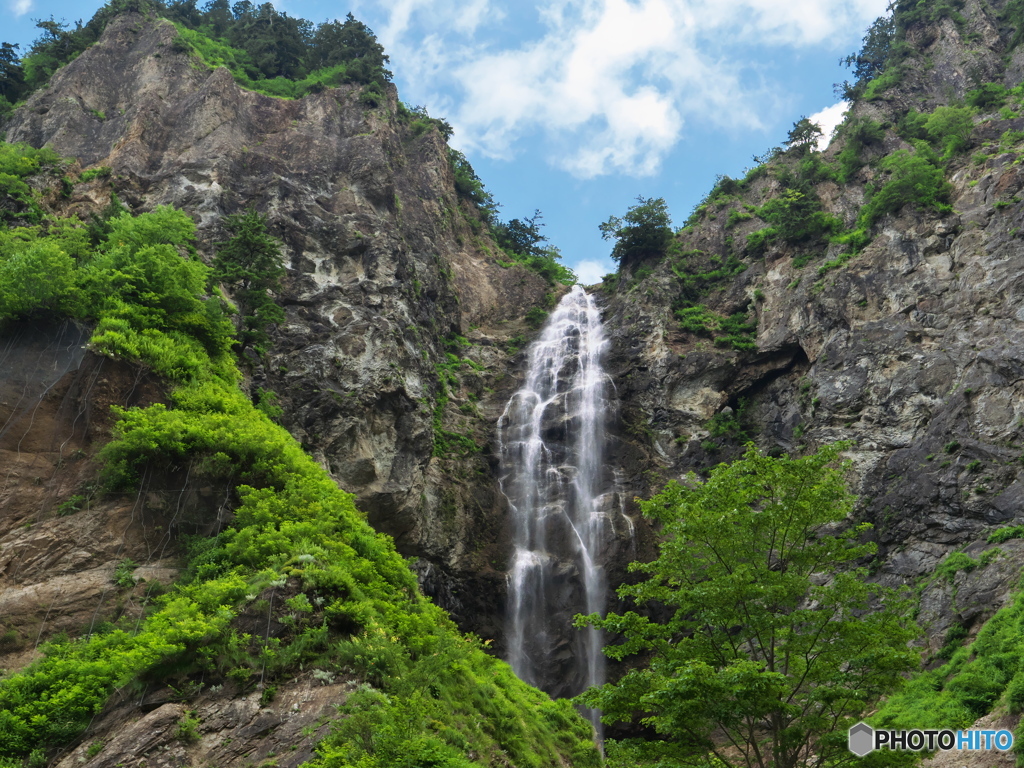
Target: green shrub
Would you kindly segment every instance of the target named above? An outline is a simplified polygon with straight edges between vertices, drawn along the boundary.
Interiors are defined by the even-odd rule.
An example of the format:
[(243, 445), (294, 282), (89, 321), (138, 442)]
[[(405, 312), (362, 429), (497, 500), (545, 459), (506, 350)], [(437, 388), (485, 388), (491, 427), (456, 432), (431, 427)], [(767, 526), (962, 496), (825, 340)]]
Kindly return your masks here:
[(970, 138), (974, 123), (972, 110), (964, 107), (940, 106), (925, 120), (925, 129), (930, 139), (944, 149), (946, 158), (951, 157), (967, 148), (970, 143)]
[(58, 516), (67, 516), (79, 511), (86, 502), (86, 497), (82, 495), (74, 495), (58, 506), (56, 511)]
[(903, 78), (904, 74), (903, 69), (897, 65), (890, 65), (883, 74), (869, 82), (864, 90), (862, 98), (866, 101), (870, 101), (882, 99), (883, 94), (899, 85)]
[(852, 119), (842, 127), (840, 134), (844, 143), (843, 148), (837, 158), (838, 164), (837, 181), (842, 184), (849, 183), (853, 176), (864, 164), (863, 155), (866, 148), (879, 145), (884, 140), (885, 132), (880, 123), (869, 118)]
[(979, 564), (977, 560), (962, 552), (954, 552), (949, 555), (943, 561), (935, 570), (936, 575), (948, 581), (952, 581), (956, 573), (963, 572), (969, 572), (975, 569)]
[(548, 317), (548, 312), (540, 307), (531, 307), (527, 312), (525, 316), (526, 321), (530, 327), (536, 329), (540, 328)]
[(968, 630), (963, 624), (957, 623), (951, 626), (944, 637), (943, 645), (936, 655), (937, 658), (949, 661), (957, 650), (962, 647), (962, 641), (966, 639), (968, 635)]
[(987, 111), (997, 109), (1005, 104), (1009, 91), (1000, 83), (985, 83), (977, 89), (967, 92), (964, 99), (968, 106)]
[[(768, 223), (772, 232), (771, 237), (777, 237), (790, 244), (797, 245), (810, 243), (829, 235), (841, 229), (841, 222), (833, 216), (823, 211), (820, 202), (810, 189), (803, 190), (787, 188), (782, 194), (772, 198), (758, 209), (758, 215)], [(748, 237), (747, 248), (755, 246)], [(768, 238), (768, 235), (762, 234), (760, 238)]]
[(738, 312), (719, 320), (719, 334), (715, 340), (716, 346), (728, 347), (740, 351), (752, 351), (756, 349), (756, 331), (757, 327), (756, 320), (749, 319), (747, 312)]
[(719, 257), (709, 255), (703, 251), (697, 250), (681, 252), (673, 246), (669, 252), (675, 257), (670, 263), (672, 272), (678, 280), (680, 289), (680, 298), (685, 305), (698, 301), (713, 290), (731, 282), (735, 276), (746, 270), (747, 266), (731, 252), (724, 261)]
[(753, 218), (753, 214), (740, 209), (731, 210), (727, 219), (726, 226), (728, 228), (734, 226), (740, 222)]
[(750, 322), (746, 312), (739, 312), (727, 317), (723, 317), (709, 310), (703, 304), (675, 309), (675, 314), (683, 330), (696, 335), (714, 338), (716, 346), (730, 347), (739, 351), (749, 351), (755, 349), (756, 321)]
[(1000, 544), (1012, 539), (1020, 538), (1024, 538), (1024, 526), (1008, 526), (996, 530), (987, 537), (987, 542), (993, 544)]
[(201, 723), (194, 711), (187, 711), (181, 718), (178, 723), (175, 733), (175, 737), (180, 741), (187, 743), (198, 741), (200, 737), (198, 728)]
[(81, 173), (80, 178), (80, 182), (89, 182), (97, 178), (107, 178), (112, 174), (112, 170), (108, 165), (86, 170)]
[(1024, 712), (1024, 671), (1018, 670), (1014, 675), (1006, 689), (1007, 703), (1010, 714), (1014, 715), (1018, 715)]
[(710, 436), (714, 438), (728, 438), (744, 443), (749, 437), (743, 424), (747, 403), (746, 399), (741, 399), (733, 413), (727, 415), (723, 413), (715, 414), (709, 421), (707, 426)]
[(114, 571), (113, 580), (116, 585), (123, 588), (135, 587), (136, 581), (133, 572), (138, 568), (138, 564), (129, 558), (118, 563)]
[(702, 336), (711, 337), (718, 326), (720, 318), (702, 305), (680, 308), (675, 313), (682, 329), (687, 332)]
[(745, 250), (752, 255), (761, 255), (771, 243), (777, 238), (778, 234), (777, 230), (773, 227), (769, 226), (751, 233), (747, 238), (745, 246)]
[(951, 209), (947, 202), (952, 187), (945, 179), (943, 171), (920, 147), (917, 152), (912, 153), (906, 150), (898, 150), (884, 159), (880, 164), (880, 169), (888, 173), (888, 178), (880, 188), (871, 193), (868, 201), (862, 209), (858, 219), (858, 228), (867, 230), (886, 214), (897, 211), (908, 203), (919, 208), (930, 208), (947, 214)]
[(947, 687), (950, 694), (961, 702), (971, 713), (974, 717), (979, 718), (988, 713), (1001, 694), (1005, 686), (1005, 680), (991, 677), (983, 670), (967, 670), (949, 682)]

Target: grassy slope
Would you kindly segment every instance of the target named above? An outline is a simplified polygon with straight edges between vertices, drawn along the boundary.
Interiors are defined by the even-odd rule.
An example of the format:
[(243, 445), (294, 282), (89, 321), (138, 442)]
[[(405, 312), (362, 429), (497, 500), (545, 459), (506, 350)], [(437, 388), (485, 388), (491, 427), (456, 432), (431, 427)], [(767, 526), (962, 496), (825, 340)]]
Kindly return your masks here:
[[(201, 476), (237, 479), (235, 523), (215, 538), (195, 544), (187, 577), (159, 601), (139, 628), (110, 626), (90, 636), (50, 643), (41, 661), (0, 681), (0, 766), (11, 766), (75, 739), (115, 688), (147, 680), (184, 680), (198, 674), (245, 688), (292, 674), (300, 663), (358, 674), (366, 685), (350, 698), (342, 726), (322, 743), (316, 765), (501, 765), (532, 766), (600, 764), (589, 727), (565, 701), (557, 702), (517, 680), (506, 664), (486, 654), (479, 640), (461, 635), (443, 612), (419, 594), (415, 578), (388, 538), (372, 531), (354, 505), (313, 460), (239, 390), (226, 305), (209, 295), (210, 270), (190, 252), (195, 228), (189, 216), (166, 207), (134, 218), (125, 213), (88, 227), (76, 220), (48, 220), (29, 199), (10, 223), (17, 225), (0, 234), (0, 324), (36, 313), (70, 315), (97, 323), (91, 346), (100, 353), (133, 360), (162, 374), (173, 385), (173, 405), (124, 410), (113, 441), (102, 451), (107, 487), (129, 487), (147, 462), (186, 462)], [(283, 637), (265, 639), (240, 633), (232, 622), (259, 595), (283, 587), (296, 594), (278, 609), (289, 630)], [(21, 185), (29, 175), (63, 171), (53, 154), (0, 144), (0, 167)]]

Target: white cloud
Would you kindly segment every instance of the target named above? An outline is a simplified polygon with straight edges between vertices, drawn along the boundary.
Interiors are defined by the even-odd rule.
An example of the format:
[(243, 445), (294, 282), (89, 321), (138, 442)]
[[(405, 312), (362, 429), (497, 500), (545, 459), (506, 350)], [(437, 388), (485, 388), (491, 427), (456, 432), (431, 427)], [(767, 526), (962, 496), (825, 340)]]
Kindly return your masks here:
[(835, 128), (842, 122), (844, 114), (849, 107), (849, 102), (843, 101), (826, 108), (808, 117), (811, 122), (817, 124), (822, 130), (822, 135), (818, 140), (816, 148), (821, 152), (828, 146)]
[(33, 0), (10, 0), (9, 7), (16, 17), (21, 17), (30, 11), (33, 6)]
[(699, 0), (699, 9), (696, 13), (705, 27), (729, 30), (732, 35), (738, 34), (761, 43), (789, 45), (816, 45), (848, 33), (850, 29), (863, 30), (870, 21), (886, 12), (890, 0), (726, 0)]
[(579, 281), (583, 285), (592, 285), (601, 282), (602, 277), (606, 274), (614, 271), (614, 266), (610, 260), (604, 262), (593, 260), (583, 260), (569, 266), (575, 273)]
[[(459, 148), (497, 158), (513, 158), (523, 137), (542, 135), (554, 164), (583, 179), (614, 172), (641, 176), (655, 173), (665, 156), (680, 139), (689, 120), (729, 129), (760, 128), (760, 115), (777, 107), (778, 95), (751, 73), (763, 67), (764, 46), (850, 46), (851, 30), (861, 30), (885, 10), (889, 0), (550, 0), (537, 9), (511, 5), (511, 0), (380, 0), (388, 20), (378, 34), (412, 92), (455, 126)], [(503, 19), (516, 13), (521, 17), (506, 30)], [(532, 30), (526, 40), (515, 36), (525, 27)], [(532, 13), (532, 24), (522, 23), (523, 13)]]

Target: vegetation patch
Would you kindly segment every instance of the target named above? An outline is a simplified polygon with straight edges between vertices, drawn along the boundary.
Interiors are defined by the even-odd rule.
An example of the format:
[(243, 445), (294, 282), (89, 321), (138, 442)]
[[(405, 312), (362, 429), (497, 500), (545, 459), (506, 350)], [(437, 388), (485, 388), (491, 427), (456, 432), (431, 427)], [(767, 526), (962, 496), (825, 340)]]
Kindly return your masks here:
[(803, 459), (771, 458), (750, 447), (742, 460), (717, 466), (703, 482), (692, 475), (640, 504), (645, 514), (664, 526), (658, 558), (630, 566), (641, 578), (618, 589), (619, 596), (641, 605), (653, 602), (668, 609), (655, 618), (632, 612), (577, 617), (578, 624), (597, 626), (623, 638), (605, 649), (608, 656), (622, 660), (641, 655), (619, 681), (588, 690), (579, 701), (602, 710), (604, 723), (639, 721), (658, 733), (658, 740), (628, 739), (609, 750), (622, 765), (799, 766), (811, 752), (827, 766), (847, 757), (846, 731), (882, 694), (900, 688), (903, 673), (918, 667), (917, 653), (906, 645), (918, 632), (907, 616), (907, 598), (896, 591), (867, 583), (865, 570), (852, 567), (857, 560), (873, 553), (876, 545), (858, 539), (865, 526), (853, 526), (840, 535), (823, 526), (843, 520), (854, 506), (838, 468), (830, 467), (846, 444), (835, 444)]
[(748, 351), (756, 349), (756, 321), (751, 321), (746, 312), (738, 312), (728, 316), (722, 316), (699, 304), (675, 310), (675, 315), (679, 319), (681, 328), (689, 333), (714, 339), (715, 346), (728, 347), (740, 351)]
[[(247, 688), (261, 683), (265, 694), (304, 665), (358, 676), (369, 686), (348, 701), (348, 720), (320, 744), (314, 766), (392, 766), (395, 754), (412, 755), (424, 765), (599, 765), (601, 759), (591, 740), (591, 730), (566, 701), (557, 702), (517, 680), (506, 664), (486, 654), (480, 640), (462, 636), (443, 612), (419, 594), (415, 578), (389, 538), (370, 529), (354, 503), (295, 442), (239, 389), (230, 311), (212, 290), (212, 272), (193, 254), (193, 221), (170, 207), (135, 217), (121, 211), (94, 229), (74, 218), (0, 232), (0, 322), (43, 313), (71, 315), (97, 323), (91, 345), (101, 353), (132, 360), (162, 374), (175, 386), (168, 405), (120, 409), (113, 440), (100, 452), (106, 488), (131, 488), (146, 465), (188, 466), (194, 474), (237, 484), (234, 523), (218, 535), (192, 542), (186, 576), (169, 592), (152, 600), (141, 623), (105, 625), (81, 638), (57, 638), (42, 647), (43, 658), (0, 682), (0, 766), (45, 759), (46, 750), (65, 745), (82, 732), (117, 687), (172, 681), (179, 687), (211, 681)], [(240, 616), (258, 627), (277, 621), (284, 629), (277, 635), (241, 631)], [(193, 739), (201, 724), (190, 714), (181, 721), (178, 736)], [(122, 562), (115, 577), (128, 589), (134, 564)]]

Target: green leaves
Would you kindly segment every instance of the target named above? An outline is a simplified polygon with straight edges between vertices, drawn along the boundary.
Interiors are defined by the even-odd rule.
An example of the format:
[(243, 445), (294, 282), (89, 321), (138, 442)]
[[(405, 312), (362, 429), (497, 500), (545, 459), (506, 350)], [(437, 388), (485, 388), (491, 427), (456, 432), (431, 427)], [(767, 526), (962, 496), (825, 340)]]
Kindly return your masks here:
[[(30, 244), (6, 258), (0, 255), (0, 319), (17, 316), (35, 309), (63, 309), (76, 285), (73, 260), (55, 243), (43, 241)], [(40, 275), (45, 275), (46, 279), (40, 279)]]
[(649, 257), (663, 256), (672, 240), (671, 220), (666, 201), (662, 198), (645, 198), (638, 196), (636, 205), (630, 206), (624, 217), (611, 217), (599, 226), (603, 239), (616, 241), (610, 257), (620, 264), (624, 262), (636, 262)]
[(872, 194), (861, 211), (858, 221), (858, 228), (868, 229), (884, 215), (898, 210), (906, 204), (912, 204), (920, 208), (932, 207), (942, 213), (951, 210), (947, 202), (952, 186), (946, 180), (942, 168), (938, 166), (937, 160), (924, 142), (918, 142), (917, 151), (913, 153), (906, 150), (898, 150), (881, 161), (880, 168), (890, 174), (888, 180)]
[(926, 119), (924, 126), (930, 138), (944, 148), (946, 158), (951, 157), (968, 146), (971, 133), (974, 126), (974, 110), (967, 107), (939, 106)]
[(228, 240), (217, 244), (218, 250), (213, 262), (214, 277), (233, 291), (242, 311), (242, 320), (239, 333), (243, 347), (250, 345), (262, 352), (269, 343), (268, 328), (285, 320), (284, 312), (271, 298), (270, 293), (280, 291), (280, 279), (286, 274), (281, 259), (280, 243), (268, 234), (265, 218), (251, 208), (240, 214), (230, 215), (225, 218), (225, 224), (232, 237)]
[[(606, 650), (615, 659), (634, 653), (651, 654), (649, 666), (629, 672), (621, 682), (588, 692), (580, 701), (604, 709), (607, 722), (630, 719), (634, 710), (648, 711), (646, 721), (696, 761), (712, 753), (724, 763), (782, 767), (798, 765), (809, 749), (825, 761), (837, 751), (824, 737), (832, 730), (845, 728), (867, 705), (902, 682), (900, 674), (916, 667), (916, 655), (905, 646), (917, 629), (905, 618), (906, 604), (896, 592), (864, 583), (865, 572), (853, 564), (874, 552), (874, 543), (858, 541), (863, 525), (840, 532), (825, 527), (844, 521), (854, 506), (837, 463), (844, 444), (836, 444), (804, 458), (769, 458), (751, 446), (742, 460), (715, 468), (705, 482), (691, 476), (685, 484), (673, 483), (641, 506), (645, 514), (662, 524), (664, 537), (657, 560), (632, 566), (645, 579), (619, 588), (618, 594), (637, 603), (660, 605), (672, 612), (668, 620), (657, 622), (632, 614), (585, 617), (584, 622), (625, 635), (625, 642)], [(736, 751), (722, 751), (722, 739), (720, 733)]]
[[(146, 604), (147, 615), (120, 628), (108, 625), (84, 638), (51, 643), (36, 663), (0, 681), (0, 762), (14, 756), (42, 756), (47, 747), (65, 746), (87, 726), (115, 688), (140, 680), (180, 681), (192, 672), (244, 688), (259, 679), (273, 683), (315, 659), (329, 678), (344, 671), (382, 687), (378, 695), (353, 698), (352, 725), (323, 741), (317, 766), (442, 766), (464, 768), (474, 759), (495, 764), (599, 766), (590, 726), (564, 701), (556, 702), (517, 679), (505, 663), (485, 653), (481, 641), (461, 635), (442, 610), (419, 594), (416, 578), (389, 538), (372, 530), (352, 500), (270, 415), (277, 407), (265, 396), (260, 409), (236, 386), (240, 376), (230, 352), (232, 327), (221, 314), (219, 298), (205, 299), (211, 271), (191, 255), (193, 224), (187, 215), (165, 207), (134, 218), (112, 206), (109, 216), (88, 229), (75, 219), (0, 231), (0, 320), (40, 310), (98, 320), (92, 348), (148, 365), (175, 383), (170, 404), (120, 410), (112, 441), (100, 453), (107, 487), (129, 487), (145, 464), (189, 466), (189, 475), (235, 483), (233, 524), (212, 539), (193, 540), (187, 577), (166, 595)], [(223, 244), (218, 259), (219, 275), (249, 299), (274, 288), (281, 272), (277, 246), (259, 216), (251, 211), (228, 219), (235, 237)], [(236, 621), (241, 612), (273, 619), (275, 605), (283, 636), (255, 636), (241, 631)], [(135, 564), (124, 560), (111, 575), (120, 588), (135, 590)], [(32, 166), (31, 158), (14, 153), (14, 163)], [(13, 156), (0, 145), (0, 167)]]

